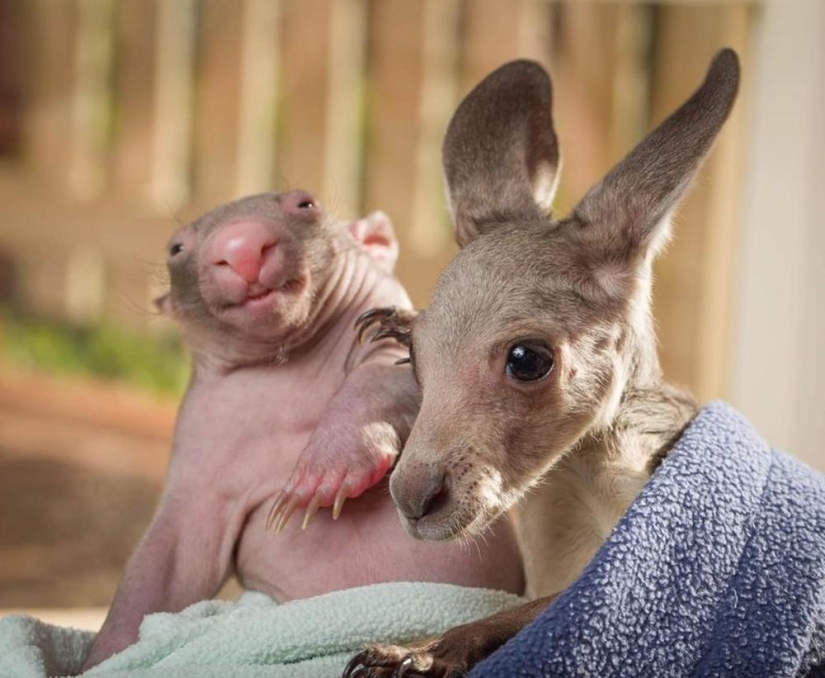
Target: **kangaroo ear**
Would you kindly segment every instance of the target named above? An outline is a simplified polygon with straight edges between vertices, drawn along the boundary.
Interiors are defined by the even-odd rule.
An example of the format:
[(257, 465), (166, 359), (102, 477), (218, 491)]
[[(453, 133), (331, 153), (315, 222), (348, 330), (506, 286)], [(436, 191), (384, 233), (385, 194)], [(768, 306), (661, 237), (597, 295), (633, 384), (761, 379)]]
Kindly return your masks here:
[(702, 85), (682, 106), (651, 133), (621, 162), (588, 192), (574, 211), (571, 219), (581, 227), (580, 235), (590, 246), (608, 250), (611, 257), (631, 258), (656, 250), (667, 234), (667, 214), (682, 196), (729, 114), (737, 94), (739, 79), (739, 61), (734, 51), (726, 48), (715, 57)]
[(398, 259), (399, 247), (392, 222), (384, 212), (376, 211), (367, 216), (353, 221), (347, 226), (351, 235), (360, 245), (376, 262), (382, 269), (391, 274)]
[(462, 102), (450, 122), (443, 145), (442, 153), (451, 213), (456, 226), (458, 243), (463, 247), (483, 233), (502, 223), (517, 221), (534, 221), (548, 217), (556, 187), (560, 162), (558, 147), (551, 116), (552, 92), (550, 79), (546, 71), (536, 62), (518, 60), (504, 65), (485, 78)]

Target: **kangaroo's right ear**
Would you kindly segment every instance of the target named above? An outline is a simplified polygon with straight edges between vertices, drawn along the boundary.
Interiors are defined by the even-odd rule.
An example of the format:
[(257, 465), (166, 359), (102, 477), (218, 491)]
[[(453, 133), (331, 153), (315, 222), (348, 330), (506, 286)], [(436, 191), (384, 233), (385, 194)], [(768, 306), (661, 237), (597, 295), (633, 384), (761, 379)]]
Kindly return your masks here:
[(558, 181), (559, 151), (551, 116), (552, 92), (550, 79), (546, 71), (536, 62), (518, 60), (504, 65), (485, 78), (462, 102), (449, 124), (442, 151), (451, 212), (456, 226), (458, 243), (463, 247), (483, 233), (502, 223), (517, 221), (534, 221), (548, 217)]

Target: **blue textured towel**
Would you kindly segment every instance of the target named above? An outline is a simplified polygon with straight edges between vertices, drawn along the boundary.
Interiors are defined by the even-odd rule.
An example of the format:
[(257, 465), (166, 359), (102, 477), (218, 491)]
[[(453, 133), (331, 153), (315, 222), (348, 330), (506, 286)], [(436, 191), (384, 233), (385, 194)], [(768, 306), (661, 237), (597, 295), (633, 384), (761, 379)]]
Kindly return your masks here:
[(546, 676), (732, 676), (740, 677), (825, 675), (825, 477), (796, 460), (769, 448), (741, 415), (721, 402), (703, 408), (580, 578), (542, 616), (469, 674), (474, 678)]

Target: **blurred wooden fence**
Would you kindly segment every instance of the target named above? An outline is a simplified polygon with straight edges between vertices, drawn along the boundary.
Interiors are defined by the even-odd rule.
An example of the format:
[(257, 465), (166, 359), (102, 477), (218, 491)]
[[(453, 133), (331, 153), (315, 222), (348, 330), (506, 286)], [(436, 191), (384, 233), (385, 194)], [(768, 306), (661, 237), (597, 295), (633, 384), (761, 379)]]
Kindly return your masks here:
[[(176, 224), (213, 205), (245, 193), (301, 186), (315, 192), (334, 214), (351, 216), (381, 207), (393, 217), (403, 243), (399, 273), (418, 305), (425, 305), (438, 272), (453, 255), (452, 233), (445, 215), (439, 147), (449, 116), (462, 95), (487, 72), (508, 59), (524, 56), (542, 60), (553, 73), (556, 91), (555, 113), (566, 163), (558, 211), (568, 209), (600, 175), (698, 84), (713, 52), (725, 44), (736, 47), (747, 60), (753, 4), (705, 2), (697, 5), (550, 2), (535, 0), (0, 0), (0, 291), (6, 301), (34, 312), (84, 322), (108, 315), (134, 325), (147, 325), (144, 310), (158, 286), (157, 265), (163, 262), (163, 244)], [(723, 387), (731, 258), (735, 235), (736, 177), (744, 100), (677, 224), (677, 241), (659, 269), (657, 312), (667, 372), (705, 395), (717, 395)]]

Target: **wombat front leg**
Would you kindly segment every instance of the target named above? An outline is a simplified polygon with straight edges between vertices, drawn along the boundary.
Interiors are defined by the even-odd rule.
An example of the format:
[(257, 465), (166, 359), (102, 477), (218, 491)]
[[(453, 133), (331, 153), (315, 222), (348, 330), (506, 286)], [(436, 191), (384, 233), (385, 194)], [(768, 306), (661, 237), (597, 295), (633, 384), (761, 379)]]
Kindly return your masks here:
[(276, 498), (267, 521), (267, 527), (280, 533), (298, 508), (307, 507), (301, 527), (306, 528), (320, 507), (332, 507), (334, 520), (339, 517), (345, 499), (357, 497), (384, 478), (393, 465), (409, 433), (420, 406), (420, 392), (409, 367), (395, 365), (405, 353), (397, 347), (379, 347), (363, 362), (352, 370), (334, 397), (301, 455), (291, 476)]
[(215, 595), (230, 573), (233, 539), (226, 521), (227, 511), (217, 499), (210, 501), (208, 492), (187, 483), (169, 486), (151, 524), (128, 563), (117, 590), (111, 609), (81, 669), (87, 670), (137, 641), (140, 624), (146, 614), (163, 611), (177, 612), (191, 604)]

